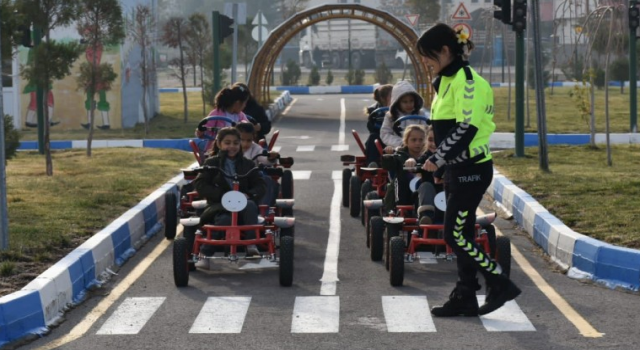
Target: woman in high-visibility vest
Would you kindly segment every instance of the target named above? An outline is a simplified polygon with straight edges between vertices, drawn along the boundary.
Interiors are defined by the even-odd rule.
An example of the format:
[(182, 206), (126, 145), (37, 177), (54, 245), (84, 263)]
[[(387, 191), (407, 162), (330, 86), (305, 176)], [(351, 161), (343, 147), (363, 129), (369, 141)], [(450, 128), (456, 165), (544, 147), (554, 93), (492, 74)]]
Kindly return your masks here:
[[(437, 149), (436, 153), (425, 162), (423, 169), (434, 173), (436, 181), (444, 181), (447, 203), (444, 225), (445, 240), (457, 255), (458, 281), (448, 301), (442, 306), (431, 309), (433, 316), (474, 316), (487, 314), (499, 308), (522, 292), (503, 272), (498, 263), (490, 258), (474, 240), (474, 230), (477, 208), (492, 179), (493, 165), (489, 145), (489, 138), (496, 128), (493, 120), (494, 108), (493, 92), (490, 84), (470, 67), (467, 58), (474, 46), (465, 33), (454, 29), (445, 24), (437, 24), (422, 34), (416, 45), (425, 63), (437, 77), (433, 84), (436, 94), (431, 107), (431, 118)], [(476, 275), (479, 270), (484, 276), (488, 291), (485, 303), (479, 308), (475, 294), (480, 288)]]

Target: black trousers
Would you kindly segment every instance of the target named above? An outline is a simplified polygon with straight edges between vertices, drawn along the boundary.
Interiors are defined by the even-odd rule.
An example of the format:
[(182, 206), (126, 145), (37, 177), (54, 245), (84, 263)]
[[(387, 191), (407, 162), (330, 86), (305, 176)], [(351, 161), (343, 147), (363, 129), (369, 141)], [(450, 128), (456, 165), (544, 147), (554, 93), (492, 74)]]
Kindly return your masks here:
[(492, 181), (493, 173), (493, 164), (491, 160), (483, 163), (459, 167), (448, 167), (445, 173), (445, 189), (447, 197), (447, 206), (445, 214), (444, 229), (445, 240), (457, 255), (457, 264), (459, 281), (472, 288), (477, 285), (476, 276), (479, 270), (487, 280), (491, 280), (500, 275), (502, 271), (500, 267), (475, 241), (475, 232), (476, 210), (480, 203), (485, 192)]

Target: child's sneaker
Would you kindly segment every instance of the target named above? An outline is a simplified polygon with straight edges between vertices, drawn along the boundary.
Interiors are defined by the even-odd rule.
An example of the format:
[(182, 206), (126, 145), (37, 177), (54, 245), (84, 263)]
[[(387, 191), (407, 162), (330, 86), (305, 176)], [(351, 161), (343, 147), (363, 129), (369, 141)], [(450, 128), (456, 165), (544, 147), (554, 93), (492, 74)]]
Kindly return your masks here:
[(260, 253), (256, 245), (248, 245), (246, 249), (246, 255), (247, 257), (254, 256), (259, 256), (260, 254)]

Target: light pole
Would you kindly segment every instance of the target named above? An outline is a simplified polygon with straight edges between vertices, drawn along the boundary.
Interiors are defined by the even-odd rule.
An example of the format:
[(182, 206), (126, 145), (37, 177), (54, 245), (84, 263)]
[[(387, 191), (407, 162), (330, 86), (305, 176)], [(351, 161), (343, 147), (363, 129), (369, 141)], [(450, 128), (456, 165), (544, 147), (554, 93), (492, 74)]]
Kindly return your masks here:
[[(8, 247), (8, 235), (9, 231), (8, 227), (9, 223), (8, 218), (8, 212), (6, 184), (6, 170), (5, 166), (6, 162), (5, 145), (4, 113), (3, 104), (3, 94), (0, 92), (0, 118), (3, 118), (0, 122), (0, 250), (6, 250)], [(3, 83), (1, 78), (0, 81), (0, 91), (3, 87)], [(2, 61), (1, 49), (0, 51), (0, 64)], [(0, 79), (2, 72), (1, 63), (0, 65)], [(0, 28), (1, 26), (1, 17), (2, 13), (0, 11)], [(0, 41), (0, 48), (1, 46), (1, 39)], [(0, 39), (1, 37), (1, 31), (0, 33)]]

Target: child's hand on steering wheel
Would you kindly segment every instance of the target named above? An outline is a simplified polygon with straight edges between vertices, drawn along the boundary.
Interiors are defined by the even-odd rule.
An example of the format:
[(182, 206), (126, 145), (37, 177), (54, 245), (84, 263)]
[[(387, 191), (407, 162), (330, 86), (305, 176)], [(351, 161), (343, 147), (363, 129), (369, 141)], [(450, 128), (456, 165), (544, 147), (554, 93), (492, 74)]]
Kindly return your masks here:
[(406, 160), (404, 164), (404, 167), (415, 167), (416, 163), (415, 159), (411, 158), (410, 158)]
[(391, 146), (386, 146), (384, 150), (384, 153), (388, 154), (392, 154), (394, 152), (394, 148)]

